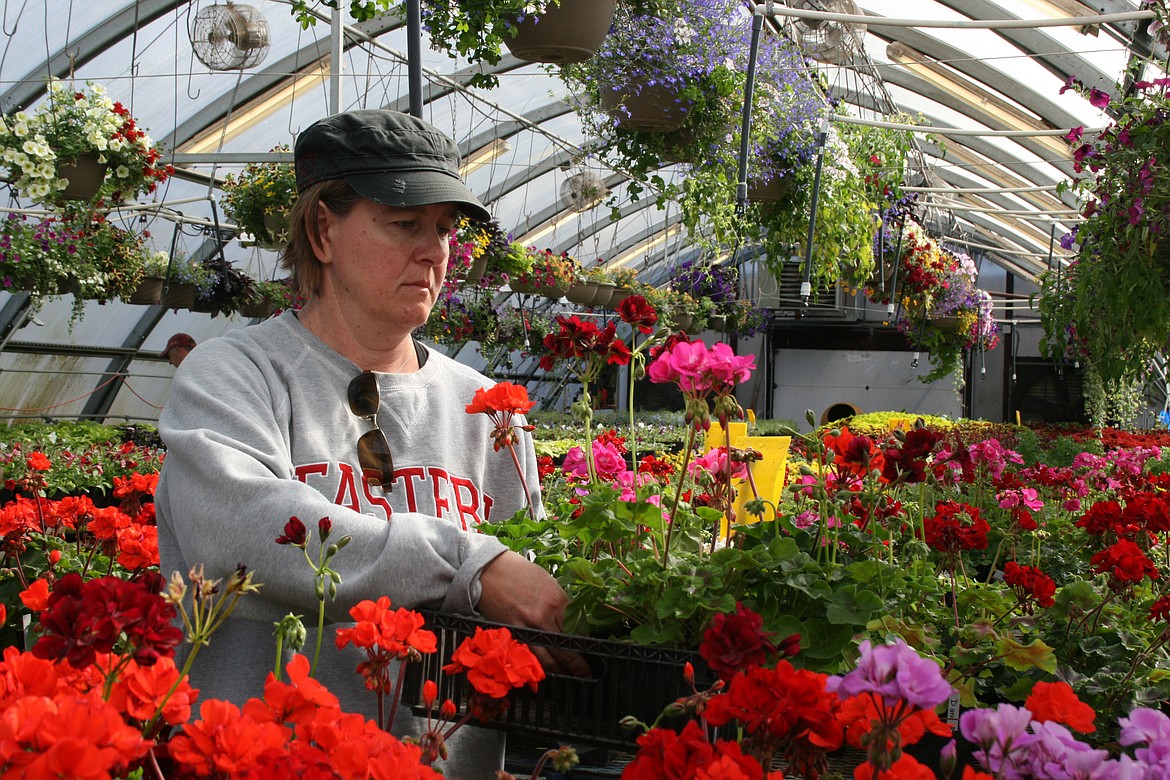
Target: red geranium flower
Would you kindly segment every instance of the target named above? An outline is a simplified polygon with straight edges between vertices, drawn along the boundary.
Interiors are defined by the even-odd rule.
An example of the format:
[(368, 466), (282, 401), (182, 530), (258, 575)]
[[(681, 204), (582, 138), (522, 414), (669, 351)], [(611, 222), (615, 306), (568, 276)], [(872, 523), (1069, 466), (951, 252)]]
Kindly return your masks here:
[(1056, 588), (1053, 580), (1036, 567), (1019, 565), (1013, 561), (1008, 561), (1004, 567), (1005, 582), (1014, 589), (1020, 603), (1028, 614), (1033, 614), (1032, 602), (1042, 607), (1050, 607), (1054, 605), (1054, 597)]
[(990, 530), (989, 524), (981, 516), (979, 509), (968, 504), (951, 501), (945, 501), (937, 503), (935, 513), (932, 517), (924, 518), (925, 540), (928, 545), (939, 551), (954, 555), (963, 550), (981, 550), (987, 548), (987, 535)]
[(507, 628), (484, 629), (477, 627), (474, 635), (464, 640), (452, 655), (452, 661), (443, 667), (443, 671), (450, 675), (466, 672), (468, 680), (478, 696), (473, 695), (470, 704), (472, 710), (482, 721), (487, 721), (507, 707), (505, 698), (512, 689), (527, 686), (534, 691), (545, 676), (544, 670), (529, 648), (515, 639)]
[(183, 632), (172, 623), (176, 615), (175, 608), (159, 595), (165, 582), (159, 574), (145, 574), (129, 582), (110, 575), (83, 581), (79, 573), (71, 572), (58, 581), (49, 595), (46, 608), (39, 616), (44, 632), (32, 650), (34, 655), (48, 659), (67, 659), (74, 668), (82, 668), (93, 664), (97, 653), (121, 652), (123, 642), (127, 643), (134, 659), (141, 665), (151, 665), (162, 655), (172, 656), (175, 648), (183, 639)]
[(497, 452), (518, 442), (515, 427), (530, 431), (534, 429), (533, 425), (513, 426), (514, 415), (527, 413), (536, 403), (529, 399), (526, 387), (508, 382), (501, 382), (486, 389), (482, 388), (476, 389), (472, 402), (465, 407), (466, 413), (471, 414), (485, 413), (495, 425), (492, 435), (494, 448)]
[(636, 327), (644, 334), (651, 334), (658, 321), (658, 315), (653, 306), (643, 297), (639, 295), (630, 295), (619, 304), (618, 315), (626, 323)]
[(1109, 547), (1093, 555), (1090, 561), (1093, 573), (1107, 573), (1110, 577), (1110, 589), (1115, 590), (1127, 588), (1147, 577), (1157, 580), (1160, 576), (1157, 568), (1141, 549), (1133, 542), (1127, 539), (1122, 539)]
[(1061, 681), (1050, 683), (1040, 681), (1036, 682), (1024, 705), (1032, 714), (1033, 720), (1037, 722), (1055, 721), (1081, 733), (1091, 733), (1095, 731), (1094, 719), (1096, 714), (1093, 708), (1079, 700), (1071, 686)]
[(1150, 621), (1156, 621), (1161, 620), (1166, 622), (1170, 622), (1170, 595), (1160, 597), (1151, 607), (1150, 610)]
[(741, 603), (737, 603), (735, 613), (715, 615), (710, 626), (704, 633), (699, 653), (708, 664), (725, 682), (740, 671), (749, 667), (762, 665), (777, 650), (770, 640), (773, 634), (763, 630), (763, 619), (759, 614), (747, 608)]

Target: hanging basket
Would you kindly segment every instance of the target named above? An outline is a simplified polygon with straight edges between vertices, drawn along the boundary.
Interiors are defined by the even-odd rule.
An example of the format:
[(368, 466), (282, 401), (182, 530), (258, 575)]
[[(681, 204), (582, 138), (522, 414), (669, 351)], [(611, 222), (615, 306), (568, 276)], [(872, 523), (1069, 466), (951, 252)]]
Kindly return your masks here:
[(794, 192), (795, 181), (792, 176), (775, 176), (766, 181), (755, 180), (749, 181), (747, 195), (749, 202), (773, 203), (787, 200)]
[(936, 329), (945, 331), (954, 332), (959, 331), (961, 324), (961, 318), (957, 316), (932, 316), (928, 318), (929, 325)]
[(197, 288), (193, 284), (172, 281), (162, 292), (159, 303), (166, 308), (177, 309), (190, 309), (194, 304)]
[(552, 2), (539, 17), (529, 15), (517, 24), (515, 37), (505, 37), (505, 44), (513, 55), (524, 61), (560, 64), (581, 62), (592, 57), (607, 35), (615, 13), (616, 0), (561, 0), (560, 6)]
[(474, 259), (464, 278), (464, 284), (474, 284), (480, 281), (484, 277), (487, 267), (488, 258), (486, 254), (482, 255)]
[(669, 87), (661, 84), (642, 85), (636, 94), (623, 92), (615, 88), (603, 85), (600, 91), (600, 106), (622, 129), (663, 133), (677, 130), (684, 124), (691, 104), (680, 102), (676, 92)]
[(266, 235), (257, 237), (258, 243), (265, 248), (276, 250), (282, 249), (285, 243), (281, 236), (287, 235), (288, 227), (288, 213), (263, 214), (264, 231)]
[(591, 304), (595, 307), (608, 307), (617, 290), (616, 284), (607, 282), (596, 283), (596, 293)]
[(240, 315), (247, 318), (254, 318), (265, 319), (273, 315), (277, 308), (277, 302), (271, 299), (266, 298), (260, 300), (250, 301), (240, 306), (239, 311)]
[(580, 305), (585, 306), (592, 305), (597, 293), (597, 285), (592, 282), (577, 282), (570, 287), (564, 292), (564, 296), (571, 302)]
[(68, 185), (59, 193), (62, 198), (72, 200), (90, 200), (95, 197), (100, 190), (104, 182), (107, 169), (107, 163), (99, 162), (97, 157), (83, 157), (59, 159), (56, 166), (57, 176), (68, 180)]
[(508, 283), (512, 292), (520, 294), (538, 294), (543, 289), (531, 281), (526, 279), (512, 277)]
[(138, 287), (127, 299), (127, 303), (141, 305), (156, 305), (160, 303), (166, 278), (159, 276), (146, 276), (139, 283)]

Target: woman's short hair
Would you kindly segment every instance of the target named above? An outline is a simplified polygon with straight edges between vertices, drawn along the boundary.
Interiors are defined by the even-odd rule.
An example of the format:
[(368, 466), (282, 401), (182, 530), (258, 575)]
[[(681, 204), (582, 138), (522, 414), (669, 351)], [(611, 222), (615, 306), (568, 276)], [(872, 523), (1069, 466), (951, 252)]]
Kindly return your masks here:
[(311, 184), (299, 195), (291, 210), (289, 220), (289, 238), (280, 261), (281, 267), (290, 273), (290, 285), (293, 291), (307, 299), (320, 292), (323, 276), (322, 265), (313, 248), (313, 242), (320, 243), (318, 204), (323, 203), (338, 216), (346, 216), (355, 206), (363, 198), (342, 179), (330, 179)]

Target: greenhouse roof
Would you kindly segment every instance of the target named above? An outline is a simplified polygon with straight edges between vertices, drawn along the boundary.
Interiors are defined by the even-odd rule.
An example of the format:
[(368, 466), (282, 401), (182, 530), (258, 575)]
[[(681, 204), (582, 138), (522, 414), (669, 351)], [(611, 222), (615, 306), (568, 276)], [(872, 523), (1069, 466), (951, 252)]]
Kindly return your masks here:
[[(1151, 42), (1148, 17), (1136, 0), (1101, 0), (1092, 7), (1073, 0), (797, 0), (751, 7), (771, 30), (822, 51), (812, 63), (835, 100), (835, 122), (913, 122), (918, 128), (915, 170), (909, 184), (918, 193), (933, 231), (1026, 280), (1068, 257), (1058, 239), (1076, 226), (1080, 204), (1060, 184), (1073, 176), (1071, 145), (1061, 137), (1074, 127), (1102, 127), (1110, 120), (1074, 90), (1060, 90), (1070, 77), (1107, 91), (1129, 76), (1164, 75), (1165, 51)], [(141, 208), (118, 211), (112, 217), (149, 232), (157, 246), (206, 255), (223, 220), (218, 183), (250, 161), (289, 158), (273, 149), (293, 142), (300, 129), (339, 109), (386, 107), (408, 110), (411, 103), (408, 30), (401, 17), (388, 13), (360, 23), (327, 19), (302, 30), (286, 2), (252, 1), (270, 29), (264, 60), (243, 69), (214, 70), (194, 53), (195, 20), (209, 2), (46, 0), (42, 3), (4, 2), (4, 49), (0, 59), (0, 105), (7, 114), (44, 100), (46, 76), (101, 83), (164, 145), (178, 172)], [(592, 167), (619, 197), (627, 177), (597, 163), (563, 82), (545, 67), (506, 56), (494, 69), (500, 85), (490, 91), (467, 86), (480, 67), (421, 46), (422, 116), (457, 139), (465, 156), (465, 179), (507, 231), (523, 242), (638, 270), (646, 280), (661, 281), (680, 260), (695, 254), (675, 208), (657, 208), (652, 197), (624, 203), (619, 221), (605, 204), (579, 211), (560, 195), (568, 176)], [(167, 393), (172, 369), (155, 358), (173, 332), (188, 332), (201, 341), (248, 322), (156, 307), (88, 303), (81, 323), (70, 328), (70, 302), (53, 300), (32, 315), (17, 294), (0, 296), (0, 395), (5, 416), (155, 419)], [(259, 279), (276, 276), (276, 254), (247, 242), (231, 241), (224, 248), (225, 258)], [(13, 196), (9, 209), (26, 208)]]

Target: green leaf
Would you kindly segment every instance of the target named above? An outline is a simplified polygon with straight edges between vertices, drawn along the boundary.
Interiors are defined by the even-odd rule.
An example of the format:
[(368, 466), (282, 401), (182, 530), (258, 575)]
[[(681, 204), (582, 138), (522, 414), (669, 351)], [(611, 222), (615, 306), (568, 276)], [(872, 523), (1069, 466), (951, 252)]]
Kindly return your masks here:
[(826, 610), (826, 618), (831, 623), (838, 624), (863, 625), (884, 606), (884, 602), (874, 592), (867, 590), (859, 590), (855, 585), (846, 585), (834, 591), (830, 602)]
[(1004, 636), (996, 644), (997, 653), (1005, 665), (1016, 671), (1026, 671), (1031, 668), (1038, 668), (1051, 674), (1055, 673), (1057, 661), (1052, 648), (1039, 639), (1034, 640), (1029, 646), (1022, 645), (1010, 638)]

